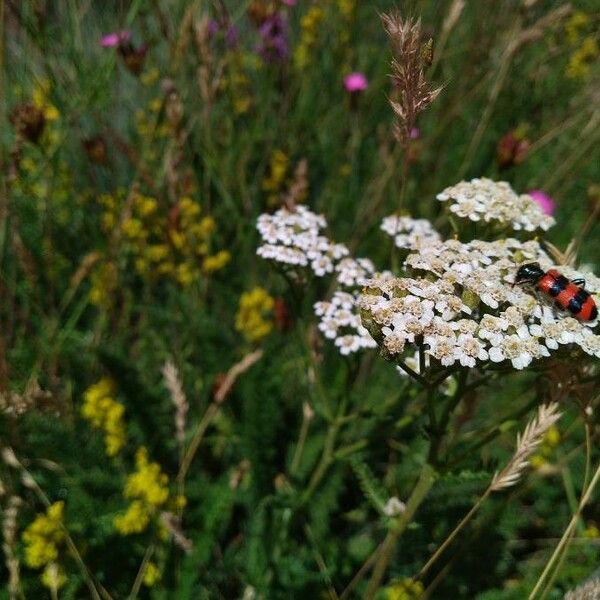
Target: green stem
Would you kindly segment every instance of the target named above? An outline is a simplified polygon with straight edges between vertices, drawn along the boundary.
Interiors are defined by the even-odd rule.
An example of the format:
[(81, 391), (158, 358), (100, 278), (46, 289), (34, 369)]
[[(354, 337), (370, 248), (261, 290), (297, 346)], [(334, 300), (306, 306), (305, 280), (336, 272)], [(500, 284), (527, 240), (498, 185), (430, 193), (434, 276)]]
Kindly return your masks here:
[(364, 597), (367, 600), (372, 600), (379, 588), (393, 554), (397, 541), (413, 518), (416, 511), (425, 498), (434, 483), (436, 476), (436, 472), (433, 466), (427, 463), (423, 467), (416, 485), (406, 505), (406, 510), (402, 513), (388, 533), (383, 543), (379, 554), (374, 566), (372, 575)]
[(300, 499), (300, 505), (304, 505), (309, 500), (316, 489), (327, 472), (334, 458), (334, 450), (336, 438), (340, 427), (340, 422), (336, 419), (329, 424), (321, 458), (312, 476), (306, 489)]
[(594, 489), (600, 479), (600, 467), (599, 465), (592, 479), (581, 500), (577, 509), (553, 553), (532, 591), (528, 597), (528, 600), (534, 600), (544, 582), (568, 541), (574, 530), (579, 519), (581, 512), (590, 499)]

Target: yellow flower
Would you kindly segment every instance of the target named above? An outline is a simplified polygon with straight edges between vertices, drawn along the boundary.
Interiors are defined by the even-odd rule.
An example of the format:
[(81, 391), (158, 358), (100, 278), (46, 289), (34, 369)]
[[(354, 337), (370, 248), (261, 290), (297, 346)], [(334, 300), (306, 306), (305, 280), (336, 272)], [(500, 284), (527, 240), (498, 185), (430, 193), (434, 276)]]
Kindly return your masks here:
[(148, 508), (139, 500), (134, 500), (128, 507), (125, 513), (115, 516), (113, 522), (117, 531), (123, 535), (127, 535), (140, 533), (146, 529), (150, 521), (150, 513)]
[(529, 460), (531, 467), (535, 469), (539, 469), (546, 465), (547, 461), (545, 457), (540, 454), (536, 453), (536, 454), (532, 455), (530, 459)]
[(186, 263), (182, 263), (177, 266), (176, 272), (176, 278), (179, 283), (184, 286), (189, 286), (193, 282), (195, 278), (195, 274), (192, 265)]
[(147, 234), (146, 233), (143, 223), (139, 219), (135, 218), (129, 218), (124, 221), (122, 226), (124, 233), (131, 239), (136, 239), (145, 238)]
[(145, 86), (149, 86), (156, 82), (160, 76), (160, 71), (156, 68), (152, 68), (154, 69), (149, 69), (144, 72), (140, 77), (140, 82)]
[(65, 533), (62, 525), (64, 502), (60, 501), (49, 506), (45, 514), (38, 514), (33, 522), (27, 527), (23, 533), (22, 538), (25, 543), (25, 563), (32, 568), (40, 568), (57, 560), (60, 543), (65, 539)]
[(253, 342), (257, 342), (270, 333), (273, 328), (273, 322), (271, 316), (274, 306), (274, 300), (263, 288), (257, 287), (249, 292), (245, 292), (241, 295), (238, 310), (236, 317), (235, 328), (243, 334), (248, 341)]
[(587, 527), (583, 533), (583, 537), (591, 539), (596, 539), (600, 537), (600, 531), (596, 524), (594, 522), (590, 522)]
[(389, 586), (385, 588), (386, 598), (388, 600), (415, 600), (421, 597), (424, 591), (423, 583), (415, 581), (410, 578), (404, 578), (393, 583)]
[(350, 20), (353, 18), (356, 6), (355, 0), (337, 0), (338, 9), (342, 16), (346, 20)]
[(124, 489), (124, 496), (131, 501), (126, 511), (114, 518), (113, 523), (118, 532), (124, 535), (143, 532), (147, 527), (151, 518), (169, 499), (168, 476), (162, 472), (159, 463), (149, 462), (147, 449), (141, 446), (136, 453), (136, 471), (128, 475)]
[(113, 292), (116, 286), (117, 278), (117, 271), (116, 266), (111, 262), (100, 264), (93, 272), (91, 278), (91, 288), (89, 294), (90, 302), (98, 306), (106, 306), (110, 304)]
[(575, 11), (568, 20), (565, 25), (566, 34), (570, 45), (575, 45), (579, 42), (581, 30), (586, 28), (590, 21), (590, 19), (588, 15), (581, 11)]
[(109, 379), (104, 377), (96, 384), (87, 389), (84, 395), (84, 401), (81, 411), (82, 415), (93, 427), (104, 431), (106, 452), (108, 456), (115, 456), (124, 446), (126, 439), (126, 433), (124, 419), (124, 406), (112, 397), (115, 393), (114, 383)]
[(168, 476), (162, 472), (159, 464), (148, 460), (148, 450), (144, 447), (140, 447), (136, 454), (136, 464), (137, 470), (128, 476), (124, 491), (125, 498), (132, 498), (144, 500), (148, 504), (155, 507), (159, 507), (167, 501), (169, 493), (168, 484)]
[(546, 432), (542, 443), (547, 444), (551, 447), (556, 447), (559, 443), (561, 438), (559, 429), (554, 425)]
[(584, 78), (590, 73), (592, 61), (596, 59), (600, 53), (600, 49), (597, 41), (594, 37), (590, 36), (585, 38), (581, 46), (572, 54), (565, 74), (567, 78), (575, 79)]
[(160, 262), (164, 260), (168, 257), (169, 253), (169, 247), (165, 244), (158, 244), (154, 245), (150, 245), (147, 250), (147, 255), (148, 259), (152, 262)]
[(315, 44), (317, 37), (317, 30), (318, 26), (325, 16), (323, 9), (318, 6), (312, 6), (301, 19), (301, 34), (300, 41), (294, 53), (294, 63), (297, 69), (303, 69), (308, 65), (310, 52), (311, 47)]
[(66, 583), (67, 579), (65, 574), (61, 567), (56, 563), (53, 562), (46, 565), (40, 578), (43, 585), (48, 588), (55, 591), (61, 588)]
[(58, 119), (60, 113), (57, 108), (48, 101), (48, 97), (50, 89), (50, 85), (48, 81), (43, 81), (35, 87), (32, 93), (32, 100), (35, 107), (42, 110), (45, 118), (48, 121), (52, 121)]
[(161, 574), (158, 568), (155, 563), (149, 561), (146, 565), (144, 570), (143, 581), (144, 585), (151, 587), (155, 585), (161, 578)]
[(225, 250), (221, 250), (215, 255), (206, 257), (203, 261), (202, 268), (206, 274), (210, 274), (219, 270), (225, 267), (229, 263), (231, 256), (229, 252)]

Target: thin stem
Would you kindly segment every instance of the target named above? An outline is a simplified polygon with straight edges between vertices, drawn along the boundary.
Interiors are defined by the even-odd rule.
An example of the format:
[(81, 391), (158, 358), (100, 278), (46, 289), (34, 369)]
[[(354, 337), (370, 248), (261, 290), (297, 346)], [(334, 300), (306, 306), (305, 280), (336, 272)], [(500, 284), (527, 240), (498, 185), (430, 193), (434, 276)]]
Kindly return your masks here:
[[(90, 593), (93, 600), (102, 600), (95, 583), (76, 546), (66, 526), (61, 521), (60, 526), (65, 536), (65, 540), (68, 548), (71, 554), (81, 571)], [(46, 495), (30, 473), (21, 462), (17, 458), (18, 467), (22, 474), (28, 483), (28, 487), (32, 488), (38, 497), (47, 508), (52, 504)], [(106, 600), (112, 600), (112, 597), (101, 587), (102, 594)]]
[(154, 551), (154, 546), (152, 543), (146, 550), (143, 558), (135, 578), (132, 588), (128, 597), (128, 600), (135, 600), (140, 590), (146, 568), (147, 565)]
[(336, 439), (340, 425), (339, 421), (336, 419), (329, 424), (323, 450), (320, 461), (312, 475), (307, 487), (300, 499), (300, 504), (304, 505), (310, 498), (327, 472), (334, 458), (334, 448)]
[(183, 457), (177, 477), (177, 479), (180, 483), (184, 481), (192, 461), (197, 451), (205, 433), (213, 419), (217, 414), (221, 406), (215, 402), (212, 402), (207, 409), (198, 425), (191, 441)]
[(429, 382), (415, 371), (409, 367), (402, 361), (397, 361), (396, 364), (410, 376), (422, 385), (427, 388), (431, 387), (430, 386)]
[(305, 402), (303, 409), (303, 417), (298, 440), (290, 467), (290, 474), (294, 476), (299, 466), (304, 447), (308, 432), (310, 421), (312, 420), (313, 414), (309, 404)]
[(599, 465), (591, 481), (580, 502), (576, 513), (572, 516), (571, 520), (547, 564), (532, 591), (528, 597), (528, 600), (534, 600), (550, 571), (554, 565), (572, 533), (578, 521), (580, 515), (583, 509), (591, 497), (592, 493), (600, 478), (600, 465)]
[(397, 541), (413, 518), (416, 511), (425, 498), (434, 483), (436, 476), (436, 471), (430, 464), (426, 463), (423, 467), (416, 485), (406, 505), (406, 509), (398, 518), (394, 526), (390, 529), (382, 545), (374, 566), (372, 575), (364, 597), (367, 600), (372, 600), (379, 588), (393, 554)]
[[(588, 486), (591, 468), (592, 441), (591, 436), (590, 426), (585, 414), (583, 416), (584, 420), (586, 455), (584, 480), (582, 490), (585, 491)], [(574, 530), (568, 537), (563, 551), (562, 551), (556, 567), (542, 593), (540, 599), (543, 600), (551, 590), (554, 582), (568, 554), (568, 549), (574, 537)], [(566, 466), (561, 471), (564, 473)], [(572, 512), (576, 513), (576, 509)]]
[(421, 580), (441, 555), (448, 547), (464, 527), (476, 513), (487, 498), (491, 493), (491, 485), (478, 500), (475, 504), (449, 535), (439, 548), (435, 552), (428, 561), (421, 569), (416, 578)]

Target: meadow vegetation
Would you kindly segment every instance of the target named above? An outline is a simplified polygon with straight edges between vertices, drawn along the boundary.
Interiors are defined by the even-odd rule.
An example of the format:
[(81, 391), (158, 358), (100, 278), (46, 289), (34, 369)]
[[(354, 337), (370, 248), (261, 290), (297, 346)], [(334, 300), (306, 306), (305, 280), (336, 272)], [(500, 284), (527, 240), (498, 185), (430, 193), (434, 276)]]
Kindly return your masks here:
[(600, 340), (595, 320), (579, 320), (527, 285), (514, 285), (518, 267), (534, 262), (585, 282), (600, 307), (600, 12), (597, 0), (247, 0), (15, 1), (0, 1), (2, 156), (0, 186), (0, 520), (2, 527), (0, 599), (220, 599), (535, 600), (600, 598), (599, 424)]

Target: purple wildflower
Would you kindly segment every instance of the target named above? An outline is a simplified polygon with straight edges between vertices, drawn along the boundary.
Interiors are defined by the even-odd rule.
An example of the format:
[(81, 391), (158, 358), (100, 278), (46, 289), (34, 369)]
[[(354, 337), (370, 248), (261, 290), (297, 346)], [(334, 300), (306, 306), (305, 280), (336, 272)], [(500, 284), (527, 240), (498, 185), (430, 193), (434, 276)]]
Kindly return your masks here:
[(553, 215), (555, 208), (555, 201), (547, 194), (541, 190), (532, 190), (527, 193), (538, 203), (544, 213), (548, 215)]
[(122, 30), (124, 31), (113, 32), (106, 35), (102, 37), (100, 43), (102, 47), (106, 48), (113, 47), (117, 47), (124, 43), (128, 42), (131, 38), (131, 32), (126, 30)]
[(368, 86), (368, 82), (367, 78), (363, 73), (359, 72), (354, 72), (345, 76), (344, 81), (344, 86), (346, 90), (350, 93), (362, 92), (366, 90)]
[(266, 63), (282, 62), (289, 57), (289, 31), (287, 21), (283, 14), (277, 12), (267, 17), (259, 29), (260, 42), (257, 47), (257, 51)]

